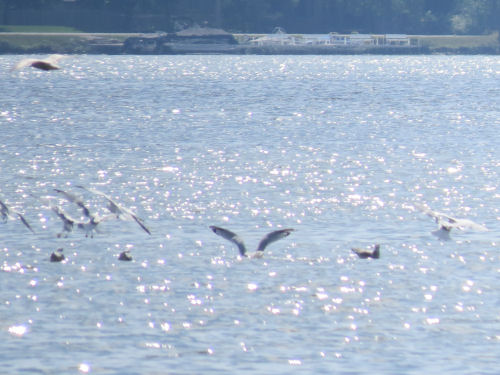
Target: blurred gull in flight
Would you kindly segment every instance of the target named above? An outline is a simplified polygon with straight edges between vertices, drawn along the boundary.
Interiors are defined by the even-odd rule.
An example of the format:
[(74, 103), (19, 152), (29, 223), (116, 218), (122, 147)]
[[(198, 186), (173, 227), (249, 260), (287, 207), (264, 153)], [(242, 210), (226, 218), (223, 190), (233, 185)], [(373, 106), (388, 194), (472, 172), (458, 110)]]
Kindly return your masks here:
[(89, 210), (85, 205), (80, 197), (78, 197), (75, 195), (59, 189), (55, 189), (53, 190), (62, 195), (69, 201), (76, 204), (77, 205), (81, 208), (83, 212), (86, 217), (91, 218), (92, 215), (91, 215)]
[(78, 187), (87, 191), (94, 194), (104, 197), (108, 202), (107, 208), (111, 212), (116, 215), (116, 218), (121, 219), (133, 219), (147, 234), (151, 235), (150, 230), (143, 224), (143, 220), (135, 215), (132, 211), (120, 205), (116, 202), (110, 197), (104, 193), (96, 189), (91, 188), (87, 188), (79, 185)]
[(61, 69), (56, 64), (59, 60), (66, 56), (58, 54), (54, 54), (45, 59), (24, 59), (17, 63), (11, 70), (18, 70), (28, 66), (42, 70), (47, 71)]
[(74, 226), (84, 231), (86, 237), (90, 236), (92, 238), (95, 231), (97, 231), (97, 227), (102, 221), (107, 220), (114, 218), (114, 215), (108, 215), (103, 217), (91, 216), (88, 221), (80, 221), (71, 217), (58, 206), (53, 206), (51, 207), (55, 214), (63, 221), (63, 228), (62, 232), (57, 235), (57, 237), (67, 237), (69, 233), (73, 230)]
[(450, 240), (450, 231), (454, 228), (461, 230), (486, 231), (488, 230), (484, 225), (478, 224), (468, 219), (455, 218), (443, 213), (431, 210), (431, 209), (423, 205), (416, 205), (416, 207), (429, 216), (434, 219), (439, 228), (432, 232), (432, 234), (443, 240)]
[(23, 215), (22, 215), (18, 212), (12, 209), (5, 203), (0, 200), (0, 215), (3, 221), (4, 222), (5, 222), (10, 218), (15, 218), (15, 214), (21, 221), (30, 231), (34, 233), (34, 231), (27, 221), (26, 220)]
[[(269, 233), (265, 236), (261, 240), (255, 253), (249, 256), (252, 258), (259, 258), (263, 256), (264, 250), (269, 244), (283, 238), (288, 236), (295, 229), (287, 229), (277, 230)], [(228, 230), (215, 226), (208, 227), (216, 234), (233, 243), (238, 247), (240, 255), (244, 257), (248, 257), (246, 248), (242, 239), (236, 234)]]

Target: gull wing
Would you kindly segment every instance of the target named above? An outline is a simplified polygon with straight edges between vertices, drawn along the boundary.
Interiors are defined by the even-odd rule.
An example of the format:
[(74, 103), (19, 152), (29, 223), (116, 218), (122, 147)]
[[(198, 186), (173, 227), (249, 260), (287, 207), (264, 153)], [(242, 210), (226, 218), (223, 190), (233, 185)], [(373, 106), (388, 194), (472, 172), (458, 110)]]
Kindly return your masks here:
[(34, 233), (34, 231), (22, 214), (12, 209), (4, 203), (5, 202), (0, 201), (0, 215), (5, 222), (9, 217), (13, 217), (14, 214), (18, 216), (22, 223), (33, 233)]
[(151, 235), (151, 233), (149, 229), (143, 224), (142, 219), (138, 218), (136, 215), (132, 214), (131, 215), (132, 217), (136, 222), (144, 231), (150, 235)]
[(85, 187), (80, 185), (77, 185), (77, 187), (85, 190), (93, 194), (98, 195), (104, 198), (108, 201), (108, 210), (113, 213), (118, 217), (126, 211), (115, 202), (114, 202), (112, 198), (103, 192), (100, 191), (96, 189), (90, 188)]
[(0, 199), (0, 213), (1, 215), (3, 220), (6, 221), (10, 215), (10, 210), (8, 206), (3, 202)]
[(264, 251), (265, 248), (271, 243), (281, 239), (288, 236), (295, 229), (288, 228), (271, 232), (267, 234), (267, 235), (263, 237), (258, 246), (257, 251)]
[(242, 256), (246, 256), (246, 248), (241, 238), (236, 234), (235, 233), (223, 228), (215, 226), (210, 226), (209, 228), (216, 234), (233, 243), (238, 247), (240, 255)]
[(459, 219), (451, 218), (450, 217), (448, 226), (457, 228), (461, 230), (465, 230), (469, 229), (477, 231), (486, 231), (488, 230), (486, 226), (476, 223), (474, 221), (467, 219)]
[(116, 219), (116, 215), (112, 214), (106, 214), (108, 215), (100, 216), (95, 216), (90, 220), (92, 220), (96, 223), (100, 223), (102, 222)]
[(415, 206), (421, 211), (427, 215), (432, 218), (438, 223), (444, 220), (445, 218), (446, 220), (453, 219), (448, 216), (442, 213), (435, 211), (431, 210), (431, 209), (424, 205), (416, 204)]
[(58, 206), (51, 206), (51, 208), (56, 214), (64, 223), (65, 227), (66, 225), (70, 225), (72, 227), (76, 222), (76, 224), (80, 224), (83, 223), (76, 220), (77, 219), (72, 218)]
[(73, 194), (67, 192), (59, 189), (54, 188), (56, 189), (53, 190), (62, 195), (69, 201), (76, 204), (77, 205), (81, 208), (85, 216), (92, 219), (92, 215), (91, 215), (89, 210), (85, 205), (82, 199)]
[(106, 194), (96, 189), (92, 188), (88, 188), (84, 186), (80, 185), (76, 185), (76, 187), (87, 191), (93, 194), (101, 196), (107, 199), (108, 201), (111, 200), (111, 197), (110, 197)]
[(31, 66), (30, 65), (38, 60), (29, 58), (31, 59), (24, 59), (18, 62), (10, 71), (19, 70), (27, 66)]
[(51, 64), (55, 64), (60, 60), (66, 57), (65, 55), (57, 54), (53, 54), (44, 60), (42, 61), (44, 61)]
[(34, 231), (27, 221), (24, 217), (24, 216), (17, 212), (16, 213), (23, 224), (33, 233), (34, 233)]
[(447, 230), (451, 230), (452, 228), (456, 228), (462, 230), (466, 230), (468, 229), (478, 231), (487, 231), (486, 226), (474, 222), (474, 221), (467, 219), (455, 218), (441, 212), (434, 211), (425, 206), (421, 205), (416, 205), (420, 210), (435, 220), (439, 227), (443, 227)]

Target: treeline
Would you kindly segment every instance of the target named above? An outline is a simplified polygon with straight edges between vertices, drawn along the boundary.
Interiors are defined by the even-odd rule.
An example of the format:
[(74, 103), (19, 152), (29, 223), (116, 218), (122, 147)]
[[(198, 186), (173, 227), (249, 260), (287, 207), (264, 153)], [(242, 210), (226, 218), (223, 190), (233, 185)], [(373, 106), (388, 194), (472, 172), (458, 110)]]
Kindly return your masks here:
[(336, 32), (428, 34), (487, 34), (500, 29), (500, 0), (0, 0), (0, 25), (35, 25), (68, 26), (87, 32), (143, 32), (162, 31), (171, 32), (195, 25), (221, 28), (232, 33), (267, 33), (280, 26), (290, 33), (319, 33)]

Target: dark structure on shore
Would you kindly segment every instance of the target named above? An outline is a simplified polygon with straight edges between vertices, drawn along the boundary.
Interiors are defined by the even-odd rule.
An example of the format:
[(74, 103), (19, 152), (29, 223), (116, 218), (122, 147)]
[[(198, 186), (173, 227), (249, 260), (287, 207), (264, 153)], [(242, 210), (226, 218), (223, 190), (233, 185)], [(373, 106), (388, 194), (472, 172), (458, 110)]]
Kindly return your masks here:
[(137, 37), (131, 37), (125, 40), (123, 47), (123, 53), (130, 54), (167, 54), (190, 53), (228, 53), (237, 49), (238, 43), (232, 34), (228, 33), (223, 30), (217, 29), (196, 27), (173, 33), (168, 33), (158, 32), (154, 34)]

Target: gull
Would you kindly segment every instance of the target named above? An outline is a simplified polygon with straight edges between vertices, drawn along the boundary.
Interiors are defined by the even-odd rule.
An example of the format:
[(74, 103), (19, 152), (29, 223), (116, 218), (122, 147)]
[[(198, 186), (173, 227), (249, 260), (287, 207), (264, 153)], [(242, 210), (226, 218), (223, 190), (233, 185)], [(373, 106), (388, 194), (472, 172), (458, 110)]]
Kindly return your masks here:
[(129, 250), (125, 250), (119, 254), (118, 260), (123, 261), (132, 261), (133, 259), (131, 255)]
[(66, 56), (58, 54), (54, 54), (45, 59), (24, 59), (17, 63), (11, 70), (18, 70), (28, 66), (42, 70), (47, 71), (61, 69), (56, 64), (59, 60)]
[(51, 206), (52, 209), (56, 214), (63, 222), (63, 231), (56, 236), (59, 237), (67, 237), (69, 233), (73, 230), (74, 226), (84, 231), (87, 238), (90, 234), (90, 237), (93, 238), (93, 232), (97, 231), (97, 227), (102, 221), (107, 220), (114, 218), (114, 215), (108, 215), (103, 217), (91, 216), (89, 220), (85, 222), (77, 220), (71, 217), (58, 206)]
[[(255, 253), (250, 256), (252, 258), (259, 258), (263, 256), (264, 250), (269, 244), (283, 238), (288, 236), (295, 229), (287, 228), (288, 229), (277, 230), (269, 233), (265, 236), (261, 240)], [(233, 243), (238, 247), (240, 255), (243, 257), (248, 257), (246, 248), (242, 239), (236, 234), (226, 229), (220, 227), (214, 226), (208, 227), (216, 234)]]
[(34, 233), (34, 231), (22, 214), (12, 209), (5, 203), (0, 200), (0, 215), (3, 221), (4, 222), (5, 222), (10, 218), (15, 218), (15, 214), (19, 218), (24, 225), (33, 233)]
[(50, 258), (50, 262), (61, 262), (66, 259), (63, 253), (63, 248), (58, 248), (56, 251), (51, 254)]
[(59, 189), (54, 188), (56, 189), (53, 190), (62, 195), (69, 201), (76, 204), (77, 205), (81, 208), (83, 212), (86, 217), (91, 218), (92, 216), (89, 210), (85, 205), (82, 199), (73, 194), (67, 192)]
[(108, 202), (107, 209), (111, 212), (117, 216), (115, 217), (119, 219), (123, 219), (132, 218), (147, 234), (151, 235), (150, 230), (143, 224), (143, 220), (135, 215), (131, 210), (120, 205), (116, 202), (110, 197), (106, 194), (96, 189), (83, 187), (85, 186), (78, 185), (78, 187), (87, 191), (94, 194), (104, 197)]
[(62, 232), (57, 235), (57, 237), (62, 237), (64, 232), (66, 232), (63, 237), (67, 237), (68, 233), (72, 232), (76, 219), (74, 219), (68, 216), (62, 209), (57, 206), (51, 206), (51, 208), (56, 215), (63, 221), (63, 228)]
[(376, 243), (373, 250), (364, 249), (356, 248), (351, 248), (351, 249), (354, 253), (358, 255), (358, 257), (364, 259), (368, 258), (379, 259), (380, 257), (380, 245)]
[(436, 211), (434, 211), (427, 207), (422, 205), (416, 205), (420, 210), (435, 220), (438, 225), (438, 229), (432, 232), (432, 234), (444, 240), (451, 239), (449, 234), (453, 228), (456, 228), (463, 231), (465, 230), (484, 231), (488, 230), (485, 225), (478, 224), (471, 220), (467, 219), (459, 218), (455, 218), (443, 213)]

